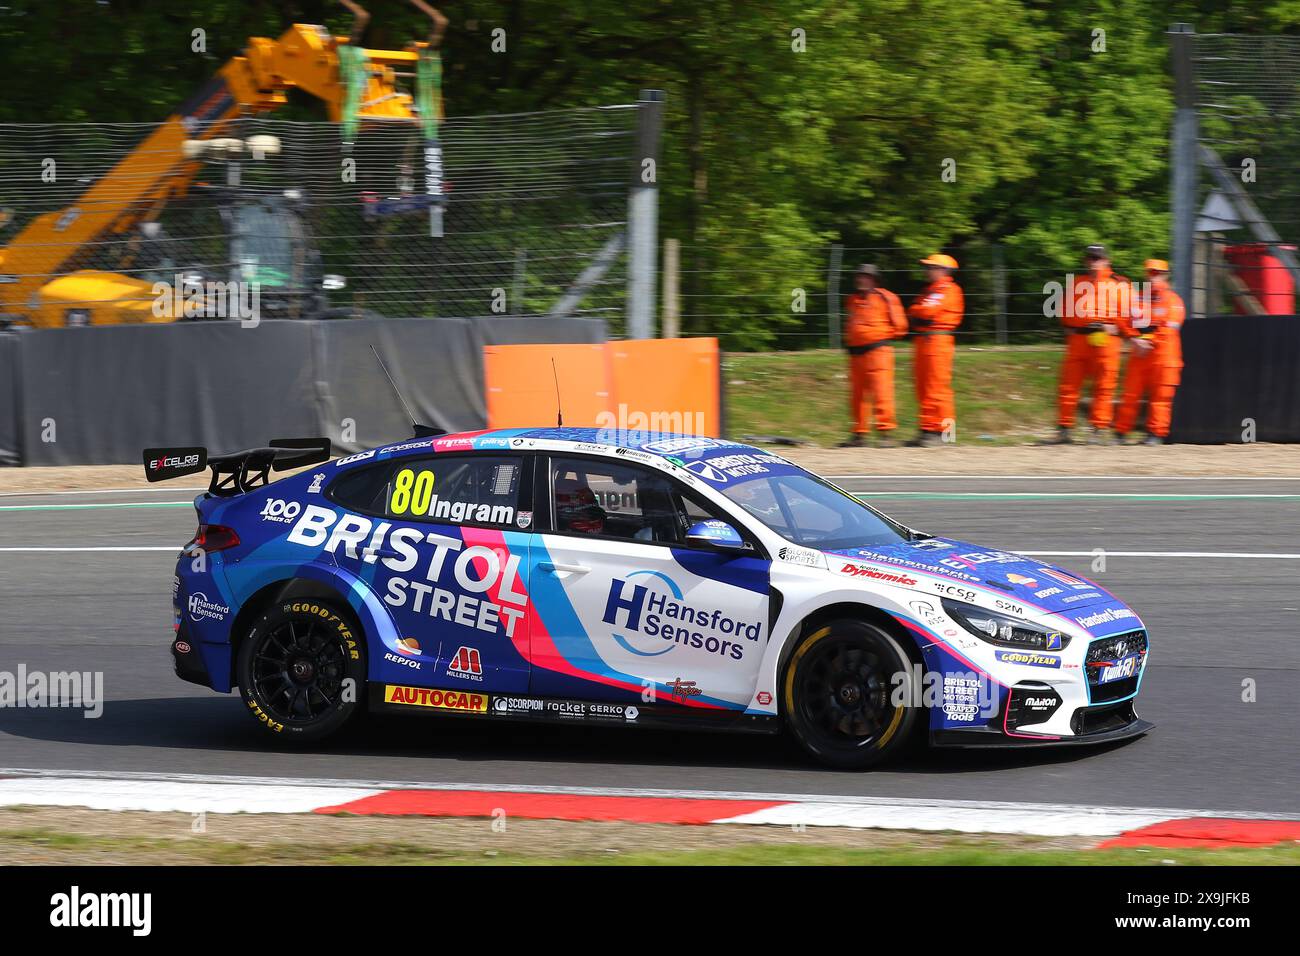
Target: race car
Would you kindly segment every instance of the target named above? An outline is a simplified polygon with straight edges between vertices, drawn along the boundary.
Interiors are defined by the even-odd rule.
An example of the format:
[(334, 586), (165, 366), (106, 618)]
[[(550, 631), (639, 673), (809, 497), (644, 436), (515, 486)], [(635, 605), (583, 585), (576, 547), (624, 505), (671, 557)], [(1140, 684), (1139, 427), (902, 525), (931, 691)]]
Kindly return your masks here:
[[(808, 753), (828, 766), (855, 769), (873, 766), (921, 735), (937, 746), (1035, 746), (1110, 742), (1149, 731), (1133, 708), (1148, 662), (1147, 630), (1137, 613), (1091, 580), (1031, 558), (913, 530), (778, 454), (719, 438), (561, 427), (430, 434), (333, 460), (325, 439), (288, 440), (209, 460), (205, 448), (146, 449), (145, 472), (153, 481), (212, 469), (210, 488), (195, 499), (199, 530), (179, 555), (173, 587), (175, 671), (181, 678), (224, 692), (237, 688), (251, 717), (272, 737), (300, 743), (324, 739), (366, 709), (509, 720), (790, 732)], [(269, 473), (305, 467), (303, 471), (272, 481)]]

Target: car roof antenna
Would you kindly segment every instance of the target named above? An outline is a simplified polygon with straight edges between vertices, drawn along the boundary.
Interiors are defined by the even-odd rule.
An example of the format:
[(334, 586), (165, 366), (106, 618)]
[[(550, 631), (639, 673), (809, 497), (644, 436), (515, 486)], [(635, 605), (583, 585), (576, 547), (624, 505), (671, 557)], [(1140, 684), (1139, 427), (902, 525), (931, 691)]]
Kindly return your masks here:
[(414, 437), (419, 438), (447, 434), (444, 429), (418, 423), (409, 405), (401, 393), (374, 345), (371, 343), (370, 347), (394, 394), (403, 408), (412, 426)]
[(560, 388), (558, 380), (558, 375), (554, 358), (552, 355), (551, 361), (556, 391), (557, 403), (557, 427), (563, 427), (562, 406)]

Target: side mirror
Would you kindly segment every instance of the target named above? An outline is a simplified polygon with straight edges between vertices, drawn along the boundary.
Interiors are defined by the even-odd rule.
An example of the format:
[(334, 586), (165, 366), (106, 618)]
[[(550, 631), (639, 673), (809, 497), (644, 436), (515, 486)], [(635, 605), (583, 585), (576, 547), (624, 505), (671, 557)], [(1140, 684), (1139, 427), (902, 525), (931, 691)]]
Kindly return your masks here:
[(738, 551), (746, 549), (746, 544), (736, 529), (726, 522), (714, 518), (696, 523), (687, 532), (685, 541), (688, 545), (719, 550)]

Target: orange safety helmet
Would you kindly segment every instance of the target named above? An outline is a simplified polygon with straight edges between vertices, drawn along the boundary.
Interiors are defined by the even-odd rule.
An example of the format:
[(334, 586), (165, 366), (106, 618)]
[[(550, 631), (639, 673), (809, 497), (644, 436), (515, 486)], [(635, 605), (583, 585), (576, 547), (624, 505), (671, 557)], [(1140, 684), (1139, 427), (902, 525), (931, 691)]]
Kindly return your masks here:
[(925, 258), (920, 260), (920, 264), (927, 266), (936, 266), (954, 270), (958, 268), (958, 264), (954, 257), (944, 254), (935, 253), (930, 255)]
[(1170, 272), (1167, 260), (1153, 259), (1147, 259), (1144, 264), (1146, 272), (1165, 273)]

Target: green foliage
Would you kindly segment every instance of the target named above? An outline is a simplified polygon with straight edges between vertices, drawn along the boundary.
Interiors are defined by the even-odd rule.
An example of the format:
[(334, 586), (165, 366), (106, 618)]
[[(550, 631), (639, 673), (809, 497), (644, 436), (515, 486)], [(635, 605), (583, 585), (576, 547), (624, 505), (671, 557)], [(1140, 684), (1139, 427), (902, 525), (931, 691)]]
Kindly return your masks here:
[[(793, 289), (807, 290), (809, 315), (821, 309), (826, 243), (896, 248), (903, 263), (939, 247), (987, 263), (989, 242), (1002, 242), (1011, 274), (1037, 270), (1048, 276), (1077, 266), (1082, 245), (1105, 241), (1123, 270), (1168, 249), (1167, 141), (1172, 102), (1165, 29), (1181, 19), (1203, 30), (1294, 32), (1300, 25), (1300, 0), (1101, 0), (1088, 4), (1038, 0), (572, 0), (460, 0), (445, 11), (453, 20), (444, 45), (446, 107), (451, 116), (631, 102), (642, 87), (668, 92), (659, 180), (662, 189), (661, 236), (682, 239), (686, 331), (724, 333), (729, 347), (769, 348), (791, 332), (815, 328), (807, 315), (792, 310)], [(159, 121), (253, 35), (275, 36), (296, 19), (347, 31), (348, 15), (336, 4), (315, 0), (276, 4), (216, 0), (180, 5), (128, 0), (9, 0), (0, 12), (0, 61), (6, 65), (6, 96), (0, 99), (0, 122)], [(370, 0), (369, 46), (400, 47), (428, 30), (420, 15), (401, 0)], [(206, 30), (207, 53), (190, 51), (194, 29)]]

